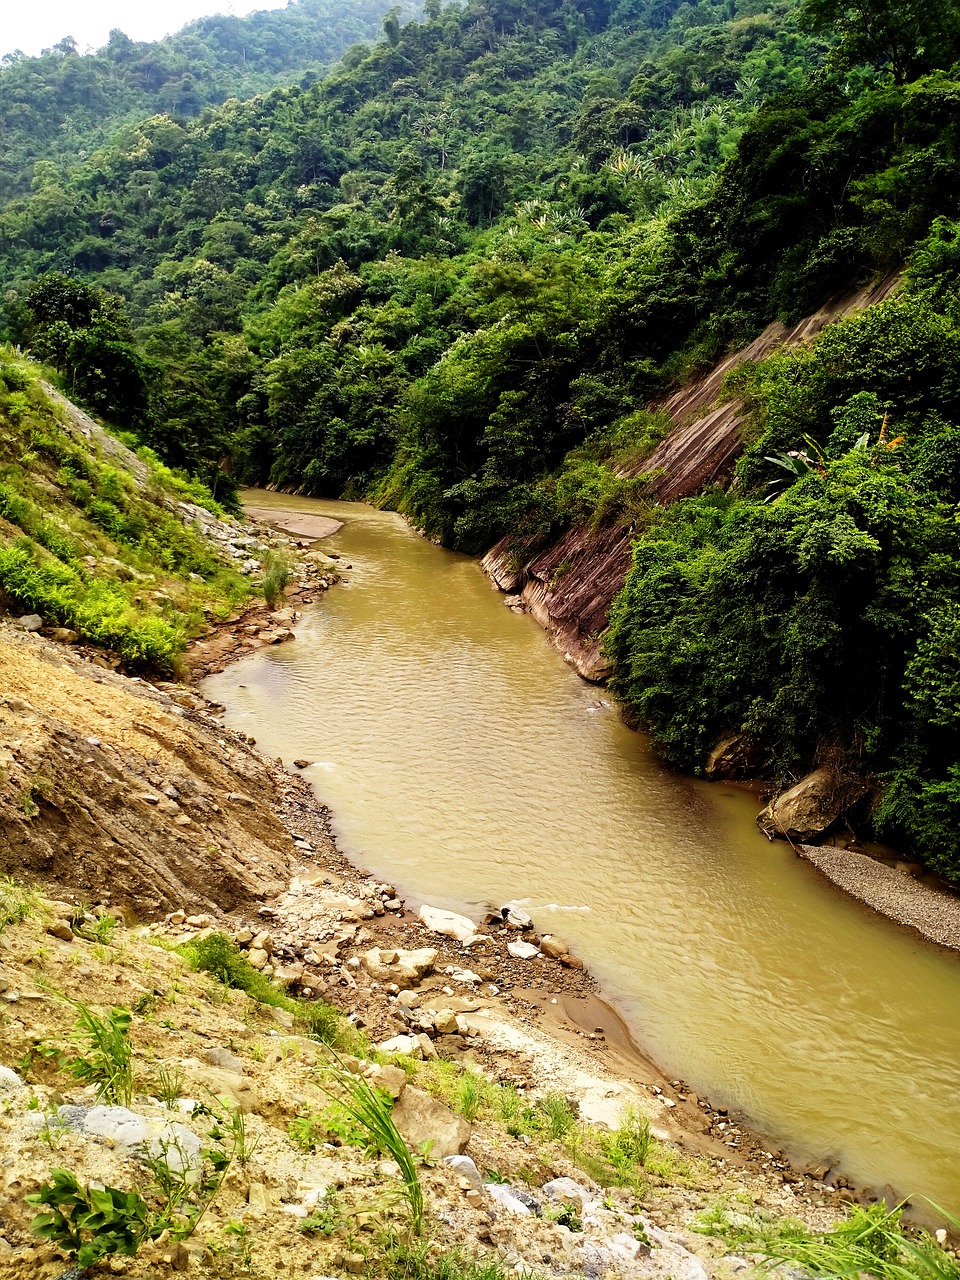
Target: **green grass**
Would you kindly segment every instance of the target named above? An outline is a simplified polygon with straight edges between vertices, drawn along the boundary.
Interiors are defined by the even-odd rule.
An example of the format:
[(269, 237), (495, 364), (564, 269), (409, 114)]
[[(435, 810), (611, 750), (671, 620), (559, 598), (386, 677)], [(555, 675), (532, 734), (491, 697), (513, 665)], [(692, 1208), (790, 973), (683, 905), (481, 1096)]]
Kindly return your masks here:
[(288, 995), (249, 962), (245, 955), (226, 934), (216, 933), (207, 938), (186, 943), (177, 948), (195, 970), (209, 972), (225, 986), (244, 991), (250, 998), (265, 1006), (286, 1010), (306, 1023), (312, 1036), (332, 1047), (349, 1048), (354, 1052), (359, 1047), (357, 1034), (337, 1010), (322, 1001), (298, 1000)]
[(368, 1146), (371, 1150), (384, 1152), (394, 1160), (400, 1171), (401, 1193), (407, 1202), (410, 1213), (410, 1227), (414, 1235), (419, 1237), (423, 1231), (425, 1209), (423, 1192), (415, 1160), (392, 1118), (392, 1099), (360, 1076), (347, 1071), (334, 1052), (333, 1057), (336, 1065), (332, 1070), (340, 1094), (330, 1094), (334, 1101), (368, 1136)]
[(29, 917), (42, 914), (44, 909), (40, 895), (34, 890), (11, 876), (0, 876), (0, 933), (10, 926), (21, 922)]
[[(882, 1203), (852, 1209), (847, 1220), (828, 1232), (816, 1233), (795, 1220), (766, 1220), (718, 1208), (703, 1215), (692, 1225), (706, 1234), (719, 1236), (742, 1252), (750, 1252), (760, 1257), (766, 1270), (786, 1264), (816, 1278), (869, 1276), (877, 1280), (960, 1280), (960, 1260), (926, 1231), (907, 1232), (902, 1222), (903, 1205), (890, 1209)], [(960, 1228), (960, 1219), (936, 1206), (932, 1206), (954, 1231)]]

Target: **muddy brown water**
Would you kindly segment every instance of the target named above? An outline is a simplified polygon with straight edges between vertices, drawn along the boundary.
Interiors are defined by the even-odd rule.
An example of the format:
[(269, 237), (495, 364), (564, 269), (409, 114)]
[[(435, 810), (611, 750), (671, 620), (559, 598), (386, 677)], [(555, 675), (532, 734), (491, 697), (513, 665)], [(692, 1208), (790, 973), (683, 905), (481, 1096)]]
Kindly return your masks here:
[(294, 642), (261, 650), (205, 682), (206, 693), (226, 704), (228, 725), (253, 734), (270, 754), (313, 761), (306, 775), (331, 809), (344, 850), (410, 898), (477, 914), (511, 899), (527, 904), (539, 928), (562, 934), (597, 975), (640, 1045), (666, 1070), (749, 1120), (795, 1156), (836, 1161), (857, 1180), (960, 1208), (960, 960), (895, 927), (830, 886), (783, 843), (768, 844), (755, 827), (756, 802), (741, 791), (677, 776), (660, 765), (641, 736), (626, 729), (604, 691), (584, 684), (563, 662), (531, 618), (511, 612), (471, 558), (444, 551), (417, 536), (398, 516), (358, 505), (255, 493), (249, 502), (287, 515), (299, 510), (345, 522), (323, 548), (342, 553), (347, 581), (305, 612)]

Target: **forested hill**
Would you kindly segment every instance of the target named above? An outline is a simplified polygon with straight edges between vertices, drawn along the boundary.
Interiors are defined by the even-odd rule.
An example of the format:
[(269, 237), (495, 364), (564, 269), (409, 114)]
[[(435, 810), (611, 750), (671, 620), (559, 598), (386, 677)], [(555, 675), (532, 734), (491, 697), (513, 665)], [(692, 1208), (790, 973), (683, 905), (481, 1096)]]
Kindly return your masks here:
[(37, 58), (14, 51), (0, 48), (0, 201), (29, 188), (37, 160), (49, 159), (59, 167), (72, 166), (108, 140), (121, 123), (168, 112), (182, 119), (197, 116), (205, 107), (234, 98), (245, 98), (308, 73), (318, 74), (338, 59), (353, 44), (376, 37), (389, 6), (388, 0), (290, 0), (284, 9), (256, 12), (243, 18), (220, 14), (195, 21), (176, 34), (157, 42), (134, 42), (119, 29), (112, 30), (108, 44), (96, 52), (81, 52), (69, 34)]
[[(71, 392), (180, 466), (319, 494), (365, 496), (407, 512), (429, 535), (478, 552), (509, 533), (527, 550), (575, 522), (621, 522), (637, 535), (634, 571), (617, 606), (610, 646), (619, 696), (674, 762), (696, 770), (722, 733), (743, 733), (764, 776), (789, 781), (818, 761), (871, 779), (867, 827), (960, 878), (960, 524), (960, 312), (960, 15), (953, 0), (695, 0), (475, 0), (442, 8), (430, 0), (423, 19), (404, 23), (390, 10), (376, 45), (351, 49), (329, 75), (205, 109), (195, 120), (168, 110), (122, 128), (80, 164), (39, 164), (30, 189), (0, 212), (0, 279), (8, 334), (57, 367)], [(651, 402), (779, 317), (790, 320), (872, 276), (905, 270), (901, 296), (824, 332), (814, 346), (739, 372), (735, 388), (753, 412), (734, 486), (657, 511), (646, 496), (643, 464), (665, 429)]]

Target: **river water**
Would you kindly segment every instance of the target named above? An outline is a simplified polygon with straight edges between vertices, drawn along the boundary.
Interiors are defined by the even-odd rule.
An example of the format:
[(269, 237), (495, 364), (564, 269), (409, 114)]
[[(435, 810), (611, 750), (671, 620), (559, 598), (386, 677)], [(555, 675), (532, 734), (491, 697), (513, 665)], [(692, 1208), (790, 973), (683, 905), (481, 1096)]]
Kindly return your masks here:
[(226, 704), (228, 725), (252, 734), (269, 754), (314, 761), (305, 773), (333, 814), (344, 851), (412, 899), (475, 913), (513, 898), (527, 904), (539, 928), (559, 933), (585, 959), (650, 1056), (720, 1104), (743, 1110), (752, 1123), (794, 1154), (838, 1160), (859, 1180), (960, 1208), (960, 960), (899, 930), (833, 888), (783, 843), (770, 844), (756, 831), (754, 798), (733, 788), (702, 783), (666, 771), (639, 736), (624, 727), (605, 693), (580, 681), (530, 618), (509, 611), (473, 560), (422, 541), (398, 516), (367, 507), (256, 492), (247, 496), (259, 506), (335, 516), (346, 524), (324, 547), (342, 553), (348, 580), (305, 611), (294, 642), (261, 650), (206, 681), (206, 693)]

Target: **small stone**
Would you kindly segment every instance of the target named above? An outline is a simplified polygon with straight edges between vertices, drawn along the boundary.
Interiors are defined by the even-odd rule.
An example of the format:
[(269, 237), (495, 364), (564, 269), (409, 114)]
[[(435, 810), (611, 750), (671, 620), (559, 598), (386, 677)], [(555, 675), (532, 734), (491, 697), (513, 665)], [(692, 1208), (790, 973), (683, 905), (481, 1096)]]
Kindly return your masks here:
[(484, 1185), (483, 1178), (475, 1162), (468, 1156), (460, 1154), (455, 1154), (444, 1157), (443, 1163), (455, 1171), (461, 1178), (466, 1180), (476, 1190), (482, 1190)]
[(46, 932), (53, 937), (69, 942), (73, 941), (74, 935), (70, 925), (66, 920), (56, 920), (47, 926)]
[(268, 1214), (270, 1207), (270, 1197), (266, 1187), (263, 1183), (255, 1182), (249, 1185), (247, 1197), (250, 1210), (259, 1215)]
[(293, 762), (295, 767), (299, 769), (305, 769), (310, 767), (311, 762), (304, 758), (296, 758)]
[(12, 1092), (26, 1087), (23, 1081), (16, 1072), (9, 1068), (4, 1066), (0, 1066), (0, 1093), (7, 1092)]
[(169, 923), (174, 926), (182, 925), (185, 921), (186, 917), (184, 910), (177, 910), (169, 915)]
[(366, 1265), (366, 1261), (363, 1255), (358, 1253), (349, 1253), (345, 1255), (344, 1264), (346, 1271), (352, 1274), (359, 1274), (363, 1272)]
[(553, 935), (548, 935), (541, 936), (540, 945), (540, 949), (544, 955), (551, 959), (559, 960), (562, 955), (569, 954), (569, 949), (563, 941)]
[(454, 1034), (458, 1032), (456, 1014), (451, 1010), (447, 1009), (436, 1012), (433, 1021), (438, 1033), (443, 1034)]
[(569, 953), (565, 953), (559, 957), (559, 963), (567, 968), (575, 970), (580, 970), (584, 968), (584, 962), (579, 958)]
[(15, 621), (15, 625), (22, 630), (29, 632), (38, 632), (43, 625), (43, 620), (38, 614), (28, 614), (20, 617)]

